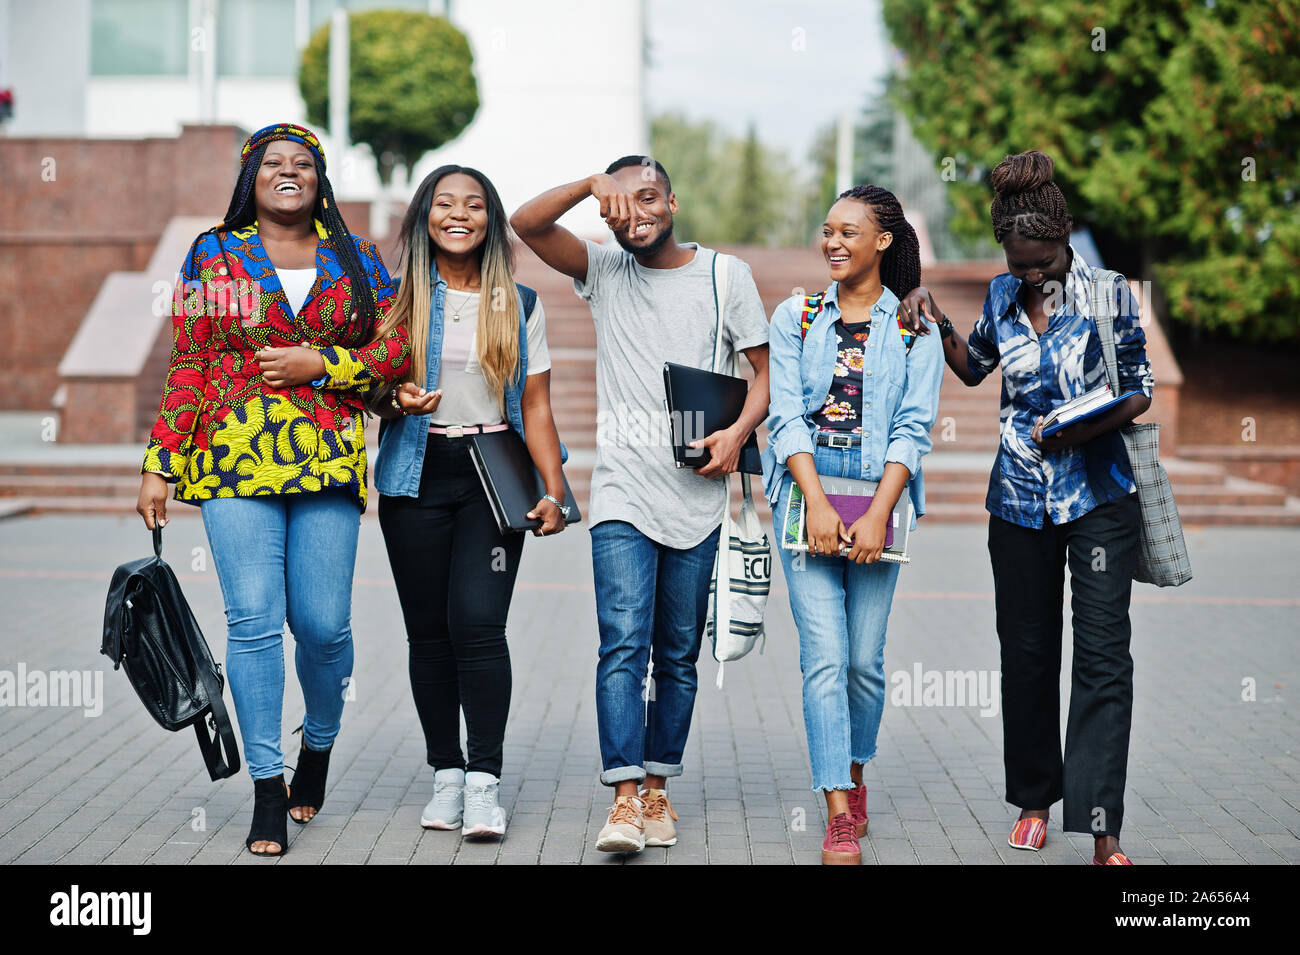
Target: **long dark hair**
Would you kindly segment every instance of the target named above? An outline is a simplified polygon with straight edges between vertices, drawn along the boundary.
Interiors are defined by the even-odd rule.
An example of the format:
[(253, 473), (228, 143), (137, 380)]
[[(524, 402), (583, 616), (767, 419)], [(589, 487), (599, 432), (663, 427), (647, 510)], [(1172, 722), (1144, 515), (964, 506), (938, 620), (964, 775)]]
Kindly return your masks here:
[(504, 412), (506, 382), (516, 379), (521, 365), (518, 332), (519, 297), (513, 280), (514, 258), (508, 218), (498, 193), (489, 178), (477, 169), (448, 163), (432, 171), (417, 188), (402, 223), (398, 246), (398, 266), (402, 281), (392, 307), (378, 331), (381, 337), (398, 324), (406, 323), (410, 334), (412, 359), (410, 377), (417, 385), (424, 385), (428, 339), (428, 316), (431, 293), (430, 270), (435, 252), (429, 234), (428, 220), (437, 184), (447, 175), (464, 174), (475, 180), (482, 190), (487, 211), (487, 233), (479, 249), (480, 295), (478, 318), (477, 355), (482, 373)]
[[(357, 344), (369, 341), (375, 330), (376, 310), (368, 273), (363, 265), (349, 229), (340, 212), (322, 163), (314, 151), (310, 150), (316, 170), (318, 186), (313, 216), (324, 224), (328, 237), (325, 242), (336, 254), (350, 282), (352, 307), (349, 311), (346, 328), (341, 339), (342, 344)], [(243, 164), (222, 223), (212, 231), (232, 232), (250, 225), (257, 219), (254, 195), (254, 184), (268, 144), (264, 143), (253, 150)]]
[(913, 228), (903, 215), (901, 204), (892, 192), (874, 185), (857, 185), (839, 195), (838, 199), (851, 198), (867, 204), (878, 228), (893, 234), (892, 242), (882, 255), (880, 267), (881, 282), (900, 300), (921, 284), (921, 268), (918, 239)]

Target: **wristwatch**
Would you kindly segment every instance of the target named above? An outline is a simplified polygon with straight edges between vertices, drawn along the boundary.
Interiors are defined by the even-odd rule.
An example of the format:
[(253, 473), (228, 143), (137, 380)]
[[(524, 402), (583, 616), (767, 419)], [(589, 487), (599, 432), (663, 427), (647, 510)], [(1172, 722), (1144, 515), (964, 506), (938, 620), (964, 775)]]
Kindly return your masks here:
[(555, 504), (562, 517), (567, 521), (569, 517), (570, 508), (550, 494), (545, 494), (543, 498)]
[(945, 315), (938, 324), (941, 339), (946, 339), (952, 335), (954, 331), (954, 329), (949, 319)]

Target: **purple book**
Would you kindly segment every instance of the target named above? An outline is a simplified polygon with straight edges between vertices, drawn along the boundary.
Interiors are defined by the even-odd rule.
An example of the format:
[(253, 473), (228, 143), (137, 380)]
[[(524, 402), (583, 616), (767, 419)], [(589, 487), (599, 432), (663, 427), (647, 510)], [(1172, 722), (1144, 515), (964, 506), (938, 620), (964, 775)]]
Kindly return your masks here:
[[(871, 496), (836, 494), (827, 489), (826, 493), (827, 499), (841, 519), (846, 529), (850, 528), (852, 524), (866, 514), (873, 500)], [(892, 521), (887, 523), (884, 547), (890, 547), (893, 543), (893, 529)]]

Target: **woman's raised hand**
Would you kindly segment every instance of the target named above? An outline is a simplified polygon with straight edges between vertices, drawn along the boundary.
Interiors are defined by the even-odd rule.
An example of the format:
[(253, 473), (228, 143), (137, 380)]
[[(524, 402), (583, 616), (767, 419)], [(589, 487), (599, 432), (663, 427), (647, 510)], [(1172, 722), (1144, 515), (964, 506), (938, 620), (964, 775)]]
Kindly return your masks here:
[(397, 388), (396, 395), (396, 400), (404, 412), (409, 415), (424, 415), (432, 413), (438, 407), (442, 394), (441, 390), (427, 391), (411, 382), (406, 382)]
[(920, 285), (906, 295), (900, 304), (900, 314), (906, 327), (915, 334), (930, 334), (927, 322), (938, 323), (945, 318), (928, 289)]

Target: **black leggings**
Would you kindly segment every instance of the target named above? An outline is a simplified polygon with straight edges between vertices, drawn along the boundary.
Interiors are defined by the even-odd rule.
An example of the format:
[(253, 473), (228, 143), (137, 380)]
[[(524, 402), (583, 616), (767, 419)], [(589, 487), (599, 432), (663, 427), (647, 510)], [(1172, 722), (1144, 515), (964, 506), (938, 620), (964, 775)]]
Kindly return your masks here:
[[(1118, 837), (1121, 830), (1133, 697), (1129, 610), (1132, 576), (1137, 561), (1140, 514), (1136, 493), (1126, 497), (1099, 505), (1079, 519), (1057, 526), (1045, 518), (1043, 528), (1033, 530), (991, 516), (988, 541), (995, 582), (997, 629), (1001, 646), (1004, 753), (1008, 802), (1023, 809), (1045, 809), (1063, 798), (1063, 830)], [(1067, 561), (1071, 574), (1073, 671), (1063, 760), (1059, 733), (1064, 571)]]
[[(501, 776), (503, 741), (511, 694), (511, 669), (505, 627), (523, 545), (524, 533), (500, 534), (468, 452), (468, 439), (429, 435), (418, 498), (380, 496), (378, 513), (407, 631), (412, 692), (425, 737), (428, 763), (436, 769), (459, 768)], [(460, 747), (460, 713), (463, 708), (467, 730), (468, 764)]]

